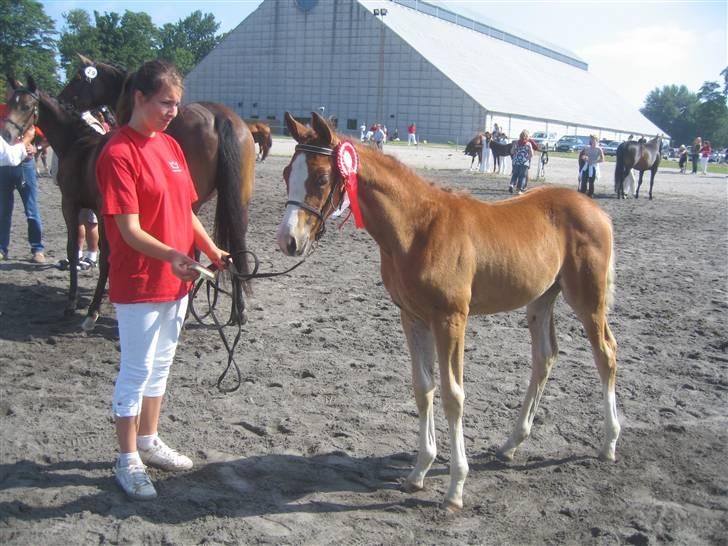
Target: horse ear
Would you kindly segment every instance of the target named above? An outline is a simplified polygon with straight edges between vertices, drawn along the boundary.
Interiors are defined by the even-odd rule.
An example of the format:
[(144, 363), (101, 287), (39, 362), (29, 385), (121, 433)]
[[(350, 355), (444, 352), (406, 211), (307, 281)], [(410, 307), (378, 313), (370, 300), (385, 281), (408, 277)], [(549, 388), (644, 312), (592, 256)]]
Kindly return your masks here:
[(22, 86), (22, 84), (11, 75), (10, 74), (6, 74), (7, 85), (11, 87), (14, 91), (15, 90)]
[(27, 78), (28, 81), (27, 88), (30, 92), (34, 93), (37, 89), (36, 84), (33, 77), (30, 75), (28, 75)]
[(84, 66), (93, 65), (94, 63), (92, 60), (77, 52), (78, 53), (76, 53), (79, 58), (81, 62)]
[(300, 123), (296, 121), (294, 117), (288, 112), (285, 112), (284, 117), (285, 121), (290, 132), (294, 139), (298, 142), (302, 142), (304, 138), (307, 131), (306, 127)]
[(335, 137), (331, 128), (325, 119), (319, 114), (315, 112), (312, 112), (312, 126), (320, 138), (322, 140), (326, 143), (332, 145), (336, 143), (334, 141)]

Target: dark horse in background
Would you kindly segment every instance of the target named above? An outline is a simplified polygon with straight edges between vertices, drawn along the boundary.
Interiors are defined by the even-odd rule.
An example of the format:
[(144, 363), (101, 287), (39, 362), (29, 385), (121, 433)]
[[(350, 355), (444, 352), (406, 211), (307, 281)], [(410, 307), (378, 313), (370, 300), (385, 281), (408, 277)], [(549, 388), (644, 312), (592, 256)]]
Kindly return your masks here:
[(261, 162), (266, 159), (272, 146), (272, 137), (270, 128), (266, 123), (258, 122), (247, 122), (248, 126), (251, 132), (254, 142), (258, 145), (259, 149), (258, 158), (259, 156)]
[(470, 168), (472, 171), (474, 162), (477, 157), (479, 161), (479, 166), (482, 162), (483, 158), (483, 147), (485, 142), (490, 142), (490, 133), (478, 133), (469, 141), (464, 150), (464, 154), (472, 157)]
[[(229, 108), (221, 104), (205, 102), (182, 105), (177, 116), (170, 124), (166, 132), (178, 142), (186, 158), (199, 199), (192, 209), (196, 212), (217, 193), (214, 234), (217, 244), (231, 253), (238, 272), (245, 275), (250, 272), (245, 239), (248, 223), (248, 211), (254, 187), (256, 152), (253, 137), (247, 124)], [(80, 111), (104, 105), (115, 107), (120, 96), (128, 72), (114, 65), (93, 61), (79, 54), (81, 65), (59, 95), (59, 100), (71, 104)], [(237, 279), (232, 283), (241, 303), (243, 290), (249, 293), (247, 281)], [(88, 67), (93, 67), (92, 77), (88, 77)]]
[(502, 144), (492, 140), (490, 142), (490, 148), (493, 156), (494, 164), (494, 173), (499, 171), (502, 157), (508, 157), (512, 156), (513, 149), (514, 143), (512, 142), (506, 144)]
[(59, 161), (57, 179), (61, 195), (61, 206), (67, 230), (67, 256), (70, 267), (70, 286), (65, 314), (72, 315), (76, 309), (78, 296), (78, 242), (79, 212), (81, 208), (87, 208), (95, 211), (99, 219), (100, 243), (99, 276), (97, 285), (84, 328), (92, 329), (97, 317), (108, 274), (108, 248), (104, 234), (103, 218), (99, 213), (100, 197), (95, 181), (95, 164), (97, 156), (108, 137), (98, 133), (83, 120), (79, 114), (61, 106), (57, 100), (36, 88), (33, 78), (28, 78), (28, 86), (24, 87), (10, 76), (8, 81), (15, 91), (8, 103), (7, 119), (2, 136), (10, 142), (31, 125), (36, 125), (40, 127), (57, 156)]
[(659, 135), (648, 142), (627, 141), (620, 144), (617, 149), (616, 154), (615, 177), (615, 189), (618, 198), (625, 199), (624, 181), (627, 176), (632, 176), (631, 169), (639, 170), (639, 178), (634, 198), (639, 198), (639, 192), (643, 179), (644, 171), (650, 170), (651, 174), (649, 193), (649, 199), (653, 199), (652, 192), (655, 176), (661, 160), (662, 139)]

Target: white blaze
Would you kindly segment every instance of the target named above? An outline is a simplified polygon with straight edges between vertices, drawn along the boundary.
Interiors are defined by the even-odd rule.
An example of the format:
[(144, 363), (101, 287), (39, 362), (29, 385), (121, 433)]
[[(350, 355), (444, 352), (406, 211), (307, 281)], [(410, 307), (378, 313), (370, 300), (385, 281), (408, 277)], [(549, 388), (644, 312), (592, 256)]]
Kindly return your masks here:
[[(303, 228), (303, 222), (299, 223), (299, 214), (302, 210), (299, 206), (288, 204), (277, 230), (277, 240), (280, 248), (286, 255), (288, 252), (288, 243), (291, 237), (296, 241), (296, 248), (299, 254), (308, 246), (309, 241), (306, 233)], [(305, 182), (308, 178), (308, 171), (305, 154), (299, 153), (292, 162), (288, 182), (288, 201), (303, 202), (306, 196)]]

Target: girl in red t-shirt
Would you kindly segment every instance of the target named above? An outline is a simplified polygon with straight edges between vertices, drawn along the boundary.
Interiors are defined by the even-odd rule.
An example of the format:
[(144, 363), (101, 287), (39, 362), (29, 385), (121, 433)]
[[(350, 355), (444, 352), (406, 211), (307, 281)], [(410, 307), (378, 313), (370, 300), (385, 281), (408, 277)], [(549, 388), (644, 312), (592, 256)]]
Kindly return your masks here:
[(182, 78), (173, 66), (160, 61), (150, 61), (125, 81), (118, 115), (120, 128), (103, 148), (96, 165), (97, 183), (103, 198), (102, 212), (110, 249), (109, 266), (110, 300), (115, 304), (121, 348), (121, 363), (115, 386), (112, 404), (120, 450), (114, 469), (117, 481), (128, 496), (137, 499), (156, 498), (156, 491), (146, 472), (145, 464), (168, 470), (185, 470), (192, 467), (192, 461), (166, 445), (156, 434), (167, 379), (187, 307), (187, 299), (192, 283), (198, 276), (192, 256), (195, 245), (222, 269), (227, 254), (215, 245), (191, 209), (197, 197), (183, 153), (176, 141), (163, 132), (177, 114), (182, 94)]

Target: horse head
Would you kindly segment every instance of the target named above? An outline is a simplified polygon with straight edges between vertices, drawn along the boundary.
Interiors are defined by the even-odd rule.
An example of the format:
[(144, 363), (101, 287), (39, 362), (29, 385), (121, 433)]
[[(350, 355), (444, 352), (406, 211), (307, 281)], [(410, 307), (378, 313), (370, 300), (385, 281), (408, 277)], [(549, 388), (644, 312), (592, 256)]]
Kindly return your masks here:
[(58, 96), (60, 102), (72, 105), (76, 109), (80, 111), (88, 110), (95, 107), (105, 105), (115, 107), (118, 98), (112, 89), (119, 86), (110, 85), (109, 82), (112, 78), (122, 83), (126, 76), (126, 72), (122, 69), (100, 62), (96, 62), (78, 53), (81, 64)]
[(7, 76), (7, 80), (14, 91), (7, 103), (6, 118), (1, 134), (6, 141), (11, 143), (22, 137), (29, 128), (37, 123), (39, 112), (38, 106), (39, 102), (39, 98), (35, 82), (32, 76), (28, 76), (28, 85), (24, 86), (18, 81), (11, 76)]
[[(314, 243), (325, 233), (325, 221), (344, 202), (345, 182), (337, 165), (341, 141), (327, 121), (316, 112), (312, 112), (311, 127), (304, 126), (286, 111), (285, 120), (291, 134), (297, 143), (293, 157), (283, 172), (287, 190), (286, 210), (277, 230), (277, 241), (282, 252), (288, 256), (300, 255), (313, 251)], [(341, 157), (356, 161), (356, 153)], [(347, 150), (352, 143), (345, 141)]]

